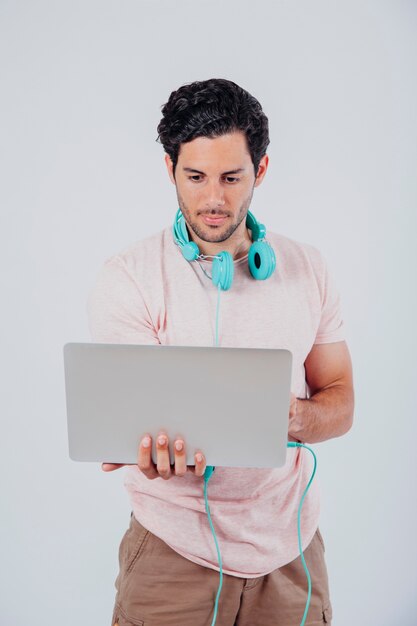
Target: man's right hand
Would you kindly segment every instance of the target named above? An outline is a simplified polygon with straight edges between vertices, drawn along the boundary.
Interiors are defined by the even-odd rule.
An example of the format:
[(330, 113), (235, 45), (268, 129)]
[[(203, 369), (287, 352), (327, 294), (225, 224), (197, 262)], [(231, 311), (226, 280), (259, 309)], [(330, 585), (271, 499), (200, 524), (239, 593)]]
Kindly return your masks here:
[[(137, 467), (144, 473), (147, 478), (152, 479), (160, 477), (166, 480), (174, 476), (183, 476), (189, 471), (200, 477), (204, 475), (206, 464), (205, 457), (201, 451), (196, 452), (195, 457), (195, 466), (186, 466), (186, 459), (185, 442), (181, 439), (176, 439), (174, 443), (174, 465), (170, 465), (168, 436), (164, 432), (160, 432), (156, 440), (157, 460), (156, 466), (152, 459), (152, 439), (150, 435), (146, 435), (141, 441), (139, 446)], [(103, 471), (112, 471), (124, 466), (127, 464), (119, 464), (103, 463), (102, 466)]]

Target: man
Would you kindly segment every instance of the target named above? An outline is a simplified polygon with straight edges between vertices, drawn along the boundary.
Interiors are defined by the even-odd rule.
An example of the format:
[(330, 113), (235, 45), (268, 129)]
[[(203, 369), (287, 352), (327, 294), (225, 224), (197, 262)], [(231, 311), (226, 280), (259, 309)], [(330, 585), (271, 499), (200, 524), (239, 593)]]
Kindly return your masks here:
[[(89, 300), (90, 331), (95, 342), (213, 346), (216, 301), (219, 291), (210, 279), (213, 257), (225, 251), (232, 255), (234, 268), (233, 285), (222, 293), (220, 347), (287, 348), (293, 353), (292, 389), (289, 420), (289, 440), (312, 443), (343, 435), (351, 428), (354, 402), (351, 363), (337, 293), (320, 252), (316, 248), (267, 231), (266, 239), (276, 253), (276, 269), (266, 280), (255, 280), (248, 267), (248, 256), (253, 234), (245, 222), (254, 190), (262, 182), (267, 172), (268, 121), (257, 99), (234, 83), (220, 78), (188, 84), (173, 92), (165, 105), (158, 132), (166, 153), (165, 161), (187, 229), (188, 239), (199, 247), (198, 262), (185, 260), (173, 236), (172, 225), (106, 260)], [(186, 441), (174, 441), (175, 463), (170, 465), (167, 436), (162, 431), (157, 438), (157, 463), (151, 462), (151, 436), (143, 437), (138, 450), (138, 463), (127, 470), (125, 484), (131, 499), (132, 517), (119, 550), (120, 571), (116, 581), (117, 594), (112, 624), (158, 626), (204, 626), (212, 624), (214, 601), (219, 581), (219, 567), (203, 499), (204, 449), (195, 455), (195, 466), (185, 466)], [(311, 462), (305, 449), (288, 449), (286, 466), (278, 469), (217, 468), (210, 481), (210, 508), (222, 556), (224, 575), (216, 626), (294, 626), (300, 623), (306, 603), (307, 581), (298, 550), (297, 513), (300, 500), (311, 473)], [(318, 528), (319, 508), (317, 486), (314, 480), (303, 505), (301, 526), (304, 554), (312, 579), (312, 596), (306, 624), (331, 623), (331, 610), (323, 541)], [(182, 390), (183, 410), (192, 416), (199, 406), (187, 406), (187, 379)], [(103, 463), (103, 470), (110, 471), (122, 466)], [(216, 393), (207, 380), (207, 394)]]

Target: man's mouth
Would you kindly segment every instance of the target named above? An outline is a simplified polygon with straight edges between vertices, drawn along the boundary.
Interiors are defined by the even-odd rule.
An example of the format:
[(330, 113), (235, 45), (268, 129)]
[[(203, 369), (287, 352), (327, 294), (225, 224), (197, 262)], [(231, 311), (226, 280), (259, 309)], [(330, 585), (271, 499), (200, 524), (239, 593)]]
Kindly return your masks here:
[(203, 215), (202, 218), (205, 223), (209, 225), (219, 225), (223, 223), (227, 218), (227, 216), (221, 215)]

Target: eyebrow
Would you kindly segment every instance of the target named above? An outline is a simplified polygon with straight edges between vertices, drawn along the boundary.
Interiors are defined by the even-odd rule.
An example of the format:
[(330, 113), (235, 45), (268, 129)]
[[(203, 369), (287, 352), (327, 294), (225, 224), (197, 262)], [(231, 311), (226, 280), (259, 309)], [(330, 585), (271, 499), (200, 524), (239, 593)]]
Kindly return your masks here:
[[(240, 168), (232, 170), (225, 172), (223, 172), (222, 175), (236, 174), (245, 171), (245, 168)], [(196, 169), (191, 168), (187, 167), (183, 167), (183, 171), (188, 172), (194, 172), (200, 174), (205, 175), (205, 173)]]

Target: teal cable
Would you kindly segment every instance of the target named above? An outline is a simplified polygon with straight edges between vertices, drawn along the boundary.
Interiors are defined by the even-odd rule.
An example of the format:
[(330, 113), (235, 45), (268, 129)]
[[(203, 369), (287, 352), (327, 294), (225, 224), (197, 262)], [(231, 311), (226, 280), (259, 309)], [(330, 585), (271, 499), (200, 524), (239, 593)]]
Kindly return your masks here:
[(306, 495), (316, 472), (317, 462), (316, 456), (314, 452), (310, 447), (298, 442), (288, 442), (287, 447), (295, 448), (296, 447), (304, 447), (312, 453), (314, 461), (314, 465), (312, 474), (306, 488), (303, 493), (298, 510), (297, 522), (298, 532), (298, 541), (301, 560), (307, 577), (308, 585), (308, 594), (304, 614), (300, 626), (304, 626), (306, 620), (311, 598), (311, 577), (305, 561), (304, 555), (302, 550), (301, 535), (301, 509)]
[[(301, 511), (304, 501), (306, 495), (315, 475), (317, 466), (317, 459), (315, 453), (310, 447), (298, 442), (288, 442), (286, 447), (291, 448), (302, 447), (307, 449), (312, 453), (314, 462), (313, 472), (301, 498), (298, 510), (297, 521), (298, 539), (298, 543), (301, 560), (307, 577), (308, 585), (308, 592), (306, 604), (302, 620), (299, 626), (305, 626), (307, 616), (311, 599), (311, 593), (312, 587), (310, 574), (306, 564), (302, 548), (301, 533)], [(215, 468), (212, 466), (207, 466), (204, 475), (204, 490), (205, 506), (216, 547), (220, 570), (220, 582), (216, 596), (213, 619), (211, 626), (215, 625), (218, 609), (218, 602), (222, 587), (223, 576), (221, 555), (218, 544), (217, 539), (212, 521), (208, 502), (207, 491), (207, 484)]]
[[(208, 502), (207, 489), (208, 482), (215, 469), (214, 466), (206, 466), (204, 477), (204, 490), (205, 506), (209, 521), (210, 526), (213, 536), (215, 542), (220, 570), (220, 580), (218, 590), (216, 595), (213, 618), (211, 626), (214, 626), (217, 617), (218, 607), (218, 603), (222, 587), (223, 577), (221, 554), (219, 548), (216, 535), (212, 521)], [(218, 282), (216, 316), (215, 339), (214, 347), (218, 347), (218, 328), (219, 316), (220, 294), (221, 288)]]
[(221, 555), (218, 544), (211, 517), (210, 510), (208, 502), (207, 493), (207, 485), (210, 478), (214, 470), (214, 466), (207, 466), (205, 471), (204, 478), (204, 490), (205, 506), (209, 521), (209, 522), (214, 539), (217, 551), (218, 559), (220, 570), (220, 581), (215, 601), (214, 612), (213, 618), (211, 626), (214, 626), (217, 616), (218, 607), (218, 603), (222, 587), (223, 578), (222, 563)]
[(216, 315), (216, 320), (215, 339), (215, 346), (218, 347), (218, 327), (219, 315), (220, 295), (221, 286), (220, 288), (220, 281), (218, 284), (217, 300)]
[[(307, 577), (308, 585), (308, 592), (306, 604), (302, 620), (299, 626), (305, 626), (307, 616), (311, 599), (311, 591), (312, 587), (310, 574), (306, 564), (302, 548), (301, 533), (301, 511), (304, 501), (306, 495), (315, 475), (317, 466), (317, 460), (314, 451), (308, 446), (299, 442), (287, 442), (287, 448), (297, 448), (304, 447), (312, 453), (314, 462), (313, 472), (300, 500), (297, 517), (298, 543), (301, 560)], [(205, 506), (209, 521), (210, 526), (214, 539), (218, 556), (220, 571), (220, 581), (216, 597), (213, 618), (211, 626), (215, 626), (218, 608), (218, 602), (222, 586), (223, 576), (221, 556), (216, 536), (211, 518), (207, 495), (207, 484), (215, 468), (212, 466), (207, 466), (204, 475), (204, 490)], [(220, 294), (220, 281), (218, 287), (218, 294), (216, 313), (215, 346), (218, 346), (218, 326), (219, 316)]]

